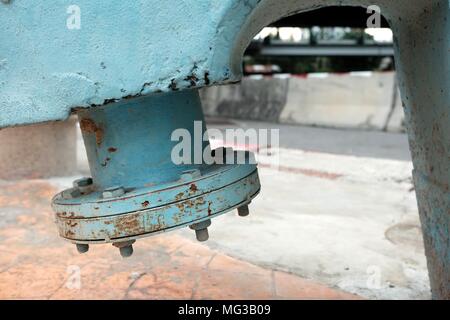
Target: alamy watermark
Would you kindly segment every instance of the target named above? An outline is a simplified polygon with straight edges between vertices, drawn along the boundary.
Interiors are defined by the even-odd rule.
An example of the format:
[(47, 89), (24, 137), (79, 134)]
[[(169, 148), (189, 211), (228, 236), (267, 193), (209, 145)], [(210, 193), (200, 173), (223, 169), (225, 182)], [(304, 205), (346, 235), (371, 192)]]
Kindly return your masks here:
[(70, 5), (69, 7), (68, 5), (66, 12), (69, 16), (67, 17), (66, 24), (67, 29), (72, 30), (77, 30), (81, 29), (81, 10), (79, 6), (77, 5)]
[[(275, 149), (279, 149), (279, 129), (244, 129), (240, 128), (234, 129), (226, 129), (222, 131), (218, 129), (209, 129), (204, 131), (204, 125), (202, 121), (195, 121), (193, 133), (187, 129), (180, 128), (173, 131), (171, 137), (171, 141), (177, 142), (173, 148), (171, 154), (171, 159), (173, 163), (177, 165), (196, 164), (256, 164), (258, 156), (270, 156), (273, 163), (278, 163), (278, 154), (271, 151)], [(212, 148), (208, 141), (215, 142), (225, 147)], [(242, 150), (248, 152), (236, 152), (232, 149)], [(256, 155), (251, 152), (248, 151), (254, 151)]]
[(367, 14), (371, 15), (368, 17), (366, 25), (367, 25), (367, 28), (381, 28), (381, 9), (379, 6), (375, 5), (369, 5), (367, 9)]

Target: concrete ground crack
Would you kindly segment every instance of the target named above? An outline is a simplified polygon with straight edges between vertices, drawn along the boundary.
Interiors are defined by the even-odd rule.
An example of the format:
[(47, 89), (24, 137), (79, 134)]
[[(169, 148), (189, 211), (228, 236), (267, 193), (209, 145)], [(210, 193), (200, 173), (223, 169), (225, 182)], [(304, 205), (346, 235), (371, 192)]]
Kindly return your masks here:
[(144, 276), (148, 274), (146, 272), (142, 272), (138, 274), (136, 278), (133, 279), (133, 280), (129, 285), (127, 289), (123, 298), (124, 299), (128, 299), (128, 294), (129, 296), (130, 291), (134, 289), (134, 285)]

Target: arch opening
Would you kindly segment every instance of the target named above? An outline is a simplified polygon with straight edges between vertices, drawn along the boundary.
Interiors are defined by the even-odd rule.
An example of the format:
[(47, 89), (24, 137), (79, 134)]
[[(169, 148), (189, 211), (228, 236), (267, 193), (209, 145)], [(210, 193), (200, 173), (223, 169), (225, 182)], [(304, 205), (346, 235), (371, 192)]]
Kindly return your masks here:
[[(411, 166), (407, 137), (404, 133), (382, 133), (386, 131), (403, 132), (403, 111), (394, 72), (394, 40), (382, 45), (362, 30), (359, 34), (368, 38), (340, 38), (331, 45), (324, 38), (317, 42), (281, 43), (279, 28), (290, 27), (308, 29), (312, 26), (302, 22), (292, 26), (305, 13), (314, 24), (318, 24), (319, 9), (280, 19), (265, 26), (278, 28), (277, 35), (271, 39), (259, 38), (246, 48), (244, 56), (264, 56), (258, 60), (239, 62), (245, 73), (241, 84), (206, 89), (202, 93), (205, 112), (214, 127), (281, 128), (280, 140), (287, 138), (280, 146), (286, 156), (281, 162), (278, 170), (271, 170), (264, 161), (260, 169), (263, 185), (270, 195), (262, 194), (262, 198), (276, 197), (280, 203), (264, 206), (277, 214), (270, 227), (279, 226), (285, 236), (290, 239), (287, 252), (291, 260), (282, 258), (277, 263), (298, 273), (326, 283), (339, 283), (341, 288), (373, 298), (389, 298), (394, 288), (387, 282), (381, 283), (381, 290), (359, 290), (357, 281), (344, 271), (353, 270), (353, 277), (364, 278), (369, 270), (379, 270), (376, 264), (367, 263), (378, 259), (372, 255), (383, 247), (382, 242), (394, 243), (395, 251), (408, 246), (408, 254), (412, 260), (420, 261), (423, 290), (409, 292), (407, 297), (429, 298), (426, 264), (422, 256), (417, 254), (422, 248), (419, 222), (410, 174)], [(364, 26), (367, 16), (366, 8), (346, 7), (364, 14), (347, 26), (335, 22), (339, 28), (351, 28), (344, 35)], [(317, 55), (311, 54), (308, 49), (325, 55), (336, 49), (332, 59), (328, 58), (328, 69), (319, 69), (307, 59), (317, 59)], [(368, 226), (381, 216), (398, 218), (396, 223), (379, 224), (380, 229), (375, 230)], [(267, 251), (273, 250), (283, 257), (286, 252), (282, 243), (274, 239)], [(269, 69), (249, 70), (244, 67), (252, 64), (279, 66), (281, 70)], [(311, 68), (298, 71), (291, 65), (294, 59), (301, 65), (310, 62)], [(372, 171), (377, 167), (383, 178), (361, 174), (366, 170)], [(394, 171), (398, 169), (401, 173), (401, 192), (393, 181), (399, 179)], [(269, 264), (270, 253), (267, 257), (257, 256), (255, 262)], [(330, 123), (325, 121), (352, 117), (351, 122)], [(395, 274), (385, 274), (387, 281), (395, 282)], [(343, 48), (356, 50), (341, 57)], [(306, 244), (308, 239), (314, 239), (315, 249)], [(382, 59), (390, 57), (391, 62), (382, 67)], [(380, 243), (373, 237), (374, 233), (383, 235)], [(209, 111), (211, 105), (220, 113), (212, 115)], [(365, 262), (351, 260), (355, 253)], [(397, 148), (401, 149), (401, 153), (379, 151), (388, 149), (392, 151)], [(363, 247), (375, 248), (372, 253), (364, 252)], [(387, 19), (383, 18), (382, 27), (389, 27)], [(336, 27), (328, 23), (318, 29)], [(304, 263), (306, 255), (315, 262)], [(368, 53), (363, 51), (374, 47), (377, 49)], [(406, 281), (410, 284), (418, 280), (411, 278)], [(278, 55), (277, 59), (269, 59), (271, 54)], [(397, 121), (397, 127), (393, 130), (392, 121)], [(398, 284), (398, 290), (403, 290), (403, 284)], [(306, 119), (313, 122), (302, 122), (298, 119)], [(358, 180), (355, 187), (351, 179)], [(323, 273), (318, 275), (318, 265)], [(340, 232), (339, 236), (334, 237), (334, 232)], [(302, 243), (302, 250), (295, 243)], [(345, 243), (342, 247), (334, 242)], [(387, 262), (381, 257), (381, 264)], [(285, 65), (276, 62), (283, 60)]]

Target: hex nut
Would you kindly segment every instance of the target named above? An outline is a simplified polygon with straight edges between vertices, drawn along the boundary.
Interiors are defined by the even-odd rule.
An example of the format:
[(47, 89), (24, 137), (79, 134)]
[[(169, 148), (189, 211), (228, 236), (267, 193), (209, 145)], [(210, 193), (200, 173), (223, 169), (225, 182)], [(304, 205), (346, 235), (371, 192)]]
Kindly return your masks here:
[(197, 223), (195, 223), (189, 226), (190, 229), (195, 230), (199, 230), (207, 228), (211, 225), (211, 221), (210, 219)]
[(76, 244), (77, 251), (81, 254), (85, 253), (89, 251), (89, 245), (87, 244)]
[(92, 185), (93, 183), (93, 179), (89, 177), (83, 177), (85, 178), (81, 178), (74, 181), (73, 184), (74, 187), (78, 187), (80, 188)]
[(73, 184), (74, 188), (78, 189), (80, 193), (80, 195), (87, 194), (91, 193), (93, 190), (93, 179), (89, 177), (85, 177), (74, 181)]
[(133, 252), (134, 252), (133, 245), (135, 242), (135, 240), (131, 240), (129, 241), (119, 242), (113, 243), (113, 246), (119, 248), (120, 253), (123, 258), (127, 258), (131, 256), (132, 256)]
[(209, 235), (208, 228), (211, 224), (211, 220), (209, 219), (204, 221), (190, 225), (190, 229), (195, 230), (196, 235), (196, 239), (201, 242), (207, 241), (209, 239)]
[(125, 190), (123, 187), (119, 186), (117, 187), (113, 187), (106, 189), (102, 192), (102, 197), (105, 199), (113, 198), (121, 196), (124, 194), (125, 194)]
[(249, 215), (249, 209), (248, 205), (244, 205), (238, 208), (238, 215), (242, 217), (245, 217)]

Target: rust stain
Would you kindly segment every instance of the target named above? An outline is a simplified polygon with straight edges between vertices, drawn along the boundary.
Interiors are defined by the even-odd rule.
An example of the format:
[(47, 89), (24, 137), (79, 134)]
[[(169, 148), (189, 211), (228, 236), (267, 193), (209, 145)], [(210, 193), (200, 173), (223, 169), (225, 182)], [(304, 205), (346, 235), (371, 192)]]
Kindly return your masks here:
[(65, 230), (63, 236), (66, 238), (70, 238), (74, 236), (76, 234), (70, 230)]
[(95, 134), (97, 146), (100, 146), (103, 140), (104, 132), (105, 131), (101, 128), (91, 119), (85, 118), (87, 119), (82, 119), (80, 122), (80, 130), (86, 133)]
[(79, 224), (76, 222), (71, 220), (67, 220), (66, 223), (69, 227), (75, 227)]
[(184, 197), (184, 193), (182, 192), (178, 194), (177, 194), (175, 198), (176, 201), (177, 199), (177, 201), (182, 199)]
[(75, 219), (84, 218), (84, 216), (77, 215), (75, 212), (56, 212), (56, 216), (60, 218), (66, 219), (69, 218)]
[(117, 218), (114, 222), (114, 229), (115, 231), (113, 236), (111, 237), (118, 237), (124, 235), (131, 235), (140, 234), (144, 232), (145, 231), (143, 225), (141, 225), (139, 216), (138, 216), (132, 215), (134, 216), (126, 216)]
[(113, 153), (117, 152), (117, 148), (111, 147), (109, 149), (108, 147), (108, 152)]
[(175, 204), (182, 213), (184, 210), (184, 203), (179, 203)]
[(149, 227), (149, 232), (154, 232), (162, 230), (166, 228), (166, 224), (163, 215), (159, 215), (157, 218), (157, 223), (155, 224), (151, 224)]
[(190, 189), (191, 192), (197, 192), (198, 190), (197, 186), (195, 184), (191, 184)]
[(211, 205), (213, 203), (209, 202), (208, 205), (208, 216), (210, 216), (212, 214)]
[(141, 204), (143, 208), (145, 208), (149, 206), (150, 202), (149, 201), (145, 201)]

